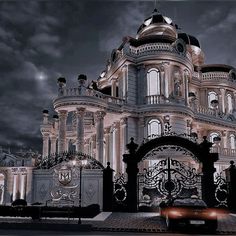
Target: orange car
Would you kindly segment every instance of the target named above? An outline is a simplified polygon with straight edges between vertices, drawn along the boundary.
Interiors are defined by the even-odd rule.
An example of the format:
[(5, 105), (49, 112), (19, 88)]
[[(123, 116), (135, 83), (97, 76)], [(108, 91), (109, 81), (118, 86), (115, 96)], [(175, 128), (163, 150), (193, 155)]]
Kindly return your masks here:
[(182, 199), (173, 199), (166, 201), (160, 202), (160, 215), (165, 219), (166, 223), (168, 229), (173, 229), (178, 226), (185, 225), (204, 227), (208, 230), (212, 232), (212, 231), (216, 231), (217, 227), (217, 210), (215, 209), (208, 208), (205, 202), (200, 199), (188, 198)]

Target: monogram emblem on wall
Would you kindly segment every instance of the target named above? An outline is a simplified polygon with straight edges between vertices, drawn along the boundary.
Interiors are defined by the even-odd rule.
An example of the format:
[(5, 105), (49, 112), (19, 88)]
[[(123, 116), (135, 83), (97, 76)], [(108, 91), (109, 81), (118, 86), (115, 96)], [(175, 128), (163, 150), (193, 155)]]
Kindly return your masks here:
[(71, 182), (72, 178), (72, 172), (71, 168), (70, 168), (67, 166), (62, 166), (60, 170), (58, 172), (58, 181), (63, 185), (67, 185)]

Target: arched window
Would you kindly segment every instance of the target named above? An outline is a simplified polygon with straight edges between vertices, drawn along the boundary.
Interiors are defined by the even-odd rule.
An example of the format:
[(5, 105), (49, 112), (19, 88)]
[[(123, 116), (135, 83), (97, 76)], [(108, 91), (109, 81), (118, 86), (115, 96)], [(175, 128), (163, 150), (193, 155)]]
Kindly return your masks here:
[(233, 102), (232, 95), (231, 94), (227, 94), (227, 111), (228, 113), (232, 113), (233, 107)]
[(231, 149), (235, 149), (236, 147), (236, 146), (235, 143), (236, 145), (235, 140), (235, 136), (236, 135), (232, 134), (230, 136), (230, 147)]
[(161, 133), (161, 124), (159, 120), (157, 119), (153, 119), (149, 121), (148, 124), (148, 137), (152, 137), (152, 135), (160, 135)]
[(215, 143), (216, 140), (214, 139), (218, 137), (220, 138), (220, 135), (218, 133), (214, 132), (213, 132), (211, 133), (210, 133), (209, 137), (209, 141), (213, 143)]
[(153, 95), (160, 95), (160, 74), (159, 70), (155, 69), (150, 69), (147, 74), (147, 94), (148, 96)]
[(214, 108), (213, 103), (212, 105), (212, 101), (217, 100), (218, 102), (218, 97), (216, 92), (212, 91), (208, 93), (208, 107), (210, 108)]

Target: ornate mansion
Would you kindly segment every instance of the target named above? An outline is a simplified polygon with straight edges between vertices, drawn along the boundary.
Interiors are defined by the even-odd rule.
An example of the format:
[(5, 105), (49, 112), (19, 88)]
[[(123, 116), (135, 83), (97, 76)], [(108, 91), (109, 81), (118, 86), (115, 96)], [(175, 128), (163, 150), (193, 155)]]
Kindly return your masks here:
[[(50, 118), (48, 110), (43, 110), (43, 121), (41, 127), (43, 142), (42, 161), (51, 158), (55, 158), (57, 154), (79, 152), (92, 157), (105, 166), (108, 161), (115, 173), (124, 173), (126, 168), (122, 160), (131, 137), (133, 137), (136, 144), (141, 145), (151, 139), (161, 136), (176, 135), (201, 143), (205, 135), (213, 143), (212, 152), (219, 152), (219, 159), (215, 165), (218, 172), (222, 171), (229, 165), (229, 161), (236, 159), (236, 71), (232, 66), (219, 64), (204, 64), (204, 53), (197, 38), (186, 33), (179, 32), (178, 28), (171, 19), (154, 10), (153, 14), (144, 21), (138, 29), (136, 37), (125, 37), (121, 45), (114, 49), (104, 71), (100, 75), (96, 81), (88, 82), (86, 75), (79, 75), (77, 84), (73, 87), (68, 87), (65, 78), (58, 78), (58, 94), (53, 103), (56, 115)], [(2, 167), (11, 180), (8, 184), (7, 189), (12, 200), (16, 199), (17, 190), (22, 198), (26, 198), (29, 202), (38, 201), (33, 193), (27, 197), (27, 192), (34, 184), (34, 171), (33, 162), (22, 163), (11, 157), (13, 165)], [(147, 168), (158, 161), (156, 157), (145, 160), (140, 164), (139, 169)], [(38, 184), (40, 194), (51, 185)], [(21, 169), (23, 171), (16, 177), (13, 172)], [(165, 158), (165, 148), (158, 158)], [(191, 160), (187, 165), (195, 166), (195, 161)], [(4, 201), (9, 203), (10, 197)]]

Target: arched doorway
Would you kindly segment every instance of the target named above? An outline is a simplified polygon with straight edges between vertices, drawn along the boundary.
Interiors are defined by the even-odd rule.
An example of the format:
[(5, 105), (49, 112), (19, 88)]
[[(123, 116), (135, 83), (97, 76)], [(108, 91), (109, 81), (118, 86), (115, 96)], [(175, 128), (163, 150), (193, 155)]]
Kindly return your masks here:
[[(143, 174), (143, 185), (149, 186), (155, 188), (159, 193), (160, 197), (172, 197), (186, 194), (193, 195), (197, 194), (204, 199), (209, 206), (214, 205), (214, 179), (213, 175), (215, 171), (214, 162), (218, 160), (218, 153), (210, 153), (211, 143), (207, 141), (205, 136), (203, 142), (199, 144), (197, 143), (189, 137), (185, 136), (184, 137), (172, 135), (158, 137), (142, 144), (140, 147), (132, 141), (127, 146), (129, 153), (123, 155), (124, 161), (127, 165), (128, 182), (127, 183), (127, 200), (129, 211), (137, 211), (139, 195), (143, 196), (147, 195), (142, 187), (140, 192), (138, 186), (140, 182), (137, 177), (140, 171), (138, 168), (138, 164), (146, 159), (154, 158), (161, 160), (150, 169), (146, 169)], [(197, 172), (197, 168), (185, 165), (184, 162), (188, 159), (193, 160), (195, 164), (201, 172), (201, 178)], [(154, 202), (153, 197), (150, 196), (145, 199)]]

